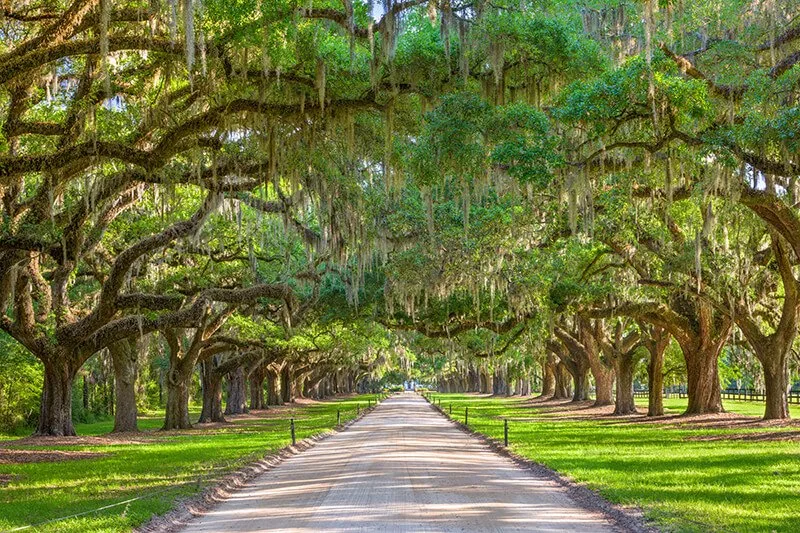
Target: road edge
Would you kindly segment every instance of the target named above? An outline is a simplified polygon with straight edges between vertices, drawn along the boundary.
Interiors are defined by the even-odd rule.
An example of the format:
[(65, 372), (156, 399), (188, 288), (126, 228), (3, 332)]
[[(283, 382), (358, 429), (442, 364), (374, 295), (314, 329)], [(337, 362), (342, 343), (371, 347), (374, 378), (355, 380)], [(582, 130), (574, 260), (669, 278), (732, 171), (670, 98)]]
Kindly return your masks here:
[(626, 533), (659, 533), (659, 529), (646, 521), (640, 508), (632, 507), (627, 507), (610, 502), (594, 490), (545, 465), (522, 456), (508, 449), (501, 442), (475, 430), (450, 417), (443, 408), (430, 402), (427, 397), (421, 395), (432, 409), (443, 417), (458, 429), (480, 441), (483, 445), (496, 454), (509, 459), (519, 467), (536, 475), (553, 481), (566, 490), (566, 494), (579, 506), (587, 510), (599, 513), (605, 517), (614, 528)]
[(365, 408), (354, 418), (337, 427), (299, 441), (294, 445), (287, 446), (267, 454), (261, 458), (227, 474), (198, 494), (176, 501), (171, 509), (162, 515), (154, 515), (145, 523), (133, 529), (131, 533), (172, 533), (182, 530), (194, 519), (232, 497), (237, 492), (245, 488), (249, 481), (272, 470), (290, 458), (312, 448), (321, 442), (348, 429), (376, 408), (380, 402), (371, 407)]

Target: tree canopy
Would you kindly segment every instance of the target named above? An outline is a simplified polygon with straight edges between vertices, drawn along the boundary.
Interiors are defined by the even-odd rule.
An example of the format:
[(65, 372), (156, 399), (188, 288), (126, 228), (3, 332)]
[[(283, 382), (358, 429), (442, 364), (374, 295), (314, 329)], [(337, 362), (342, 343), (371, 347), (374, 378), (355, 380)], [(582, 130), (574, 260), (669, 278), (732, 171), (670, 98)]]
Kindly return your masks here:
[[(413, 378), (444, 389), (527, 394), (534, 389), (586, 399), (592, 386), (597, 404), (615, 402), (618, 415), (635, 411), (632, 393), (639, 363), (646, 360), (651, 414), (659, 415), (665, 357), (685, 362), (666, 382), (686, 385), (690, 413), (719, 412), (722, 380), (767, 390), (766, 418), (788, 418), (787, 393), (797, 375), (800, 239), (800, 67), (800, 7), (793, 1), (457, 0), (238, 0), (29, 0), (4, 6), (0, 14), (0, 198), (0, 302), (5, 364), (43, 375), (41, 402), (37, 434), (73, 435), (73, 390), (76, 377), (102, 374), (98, 361), (111, 362), (118, 431), (134, 430), (144, 381), (166, 390), (166, 429), (187, 428), (194, 378), (203, 381), (203, 421), (221, 419), (221, 382), (226, 379), (228, 407), (249, 388), (254, 408), (301, 394), (321, 396)], [(35, 395), (9, 378), (8, 390), (21, 405)]]

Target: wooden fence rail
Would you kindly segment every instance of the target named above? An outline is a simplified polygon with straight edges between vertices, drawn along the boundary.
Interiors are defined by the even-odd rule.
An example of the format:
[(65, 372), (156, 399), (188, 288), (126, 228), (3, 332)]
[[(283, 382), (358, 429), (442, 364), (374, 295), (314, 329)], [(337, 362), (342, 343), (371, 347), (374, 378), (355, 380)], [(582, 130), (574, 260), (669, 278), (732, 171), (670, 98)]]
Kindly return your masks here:
[[(766, 402), (766, 395), (765, 391), (745, 388), (746, 389), (725, 389), (720, 392), (723, 399), (753, 401), (762, 402)], [(788, 403), (800, 405), (800, 391), (793, 390), (788, 393)], [(687, 398), (686, 392), (663, 392), (662, 395), (666, 397), (676, 396), (680, 398)], [(649, 394), (647, 390), (636, 390), (633, 397), (647, 398)]]

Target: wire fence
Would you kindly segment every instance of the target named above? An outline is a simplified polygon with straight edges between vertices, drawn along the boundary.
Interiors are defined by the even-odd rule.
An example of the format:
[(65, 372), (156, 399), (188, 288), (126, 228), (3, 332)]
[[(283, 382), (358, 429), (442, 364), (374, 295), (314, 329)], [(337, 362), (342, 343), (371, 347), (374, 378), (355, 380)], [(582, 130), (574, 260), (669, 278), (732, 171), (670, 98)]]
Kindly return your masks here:
[[(454, 410), (453, 402), (447, 402), (442, 407), (442, 398), (431, 393), (423, 393), (422, 395), (432, 406), (451, 419), (467, 428), (478, 419), (485, 421), (489, 420), (499, 422), (502, 433), (502, 443), (504, 447), (509, 447), (509, 422), (507, 418), (494, 415), (486, 415), (474, 406), (470, 409), (470, 405), (456, 405)], [(500, 442), (498, 439), (487, 438)]]
[[(470, 429), (470, 423), (475, 421), (479, 417), (483, 420), (489, 419), (498, 421), (502, 425), (503, 445), (508, 448), (509, 442), (509, 422), (507, 418), (491, 415), (482, 414), (474, 405), (471, 410), (469, 405), (462, 405), (456, 404), (454, 409), (453, 402), (446, 401), (443, 406), (442, 397), (430, 392), (422, 393), (422, 395), (430, 404), (452, 420)], [(722, 399), (749, 401), (755, 401), (766, 402), (766, 392), (755, 389), (725, 389), (721, 391)], [(800, 404), (800, 391), (790, 391), (787, 395), (788, 404)], [(683, 391), (673, 392), (665, 390), (662, 394), (666, 397), (688, 398), (687, 392)], [(647, 398), (650, 393), (646, 390), (635, 390), (634, 397)]]

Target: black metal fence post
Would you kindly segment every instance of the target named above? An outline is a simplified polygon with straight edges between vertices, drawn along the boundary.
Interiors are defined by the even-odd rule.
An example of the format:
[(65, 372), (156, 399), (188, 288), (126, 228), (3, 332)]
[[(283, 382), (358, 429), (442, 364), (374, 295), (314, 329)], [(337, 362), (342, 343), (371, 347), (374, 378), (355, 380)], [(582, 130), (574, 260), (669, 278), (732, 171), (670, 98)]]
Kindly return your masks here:
[(291, 435), (292, 445), (295, 445), (296, 443), (295, 423), (294, 418), (290, 418), (290, 429)]
[(469, 406), (465, 407), (465, 426), (468, 425), (468, 407)]
[(452, 415), (452, 403), (450, 403), (449, 408), (449, 414)]
[(508, 443), (509, 431), (508, 420), (504, 418), (504, 446), (508, 448)]

